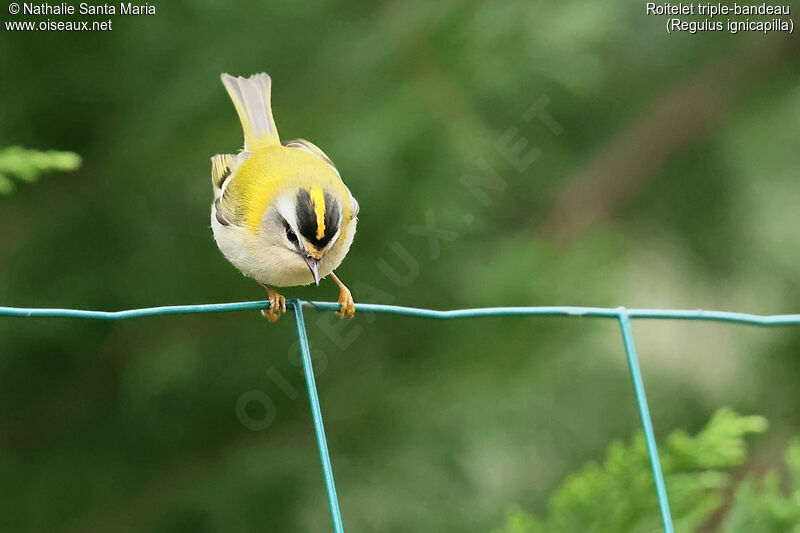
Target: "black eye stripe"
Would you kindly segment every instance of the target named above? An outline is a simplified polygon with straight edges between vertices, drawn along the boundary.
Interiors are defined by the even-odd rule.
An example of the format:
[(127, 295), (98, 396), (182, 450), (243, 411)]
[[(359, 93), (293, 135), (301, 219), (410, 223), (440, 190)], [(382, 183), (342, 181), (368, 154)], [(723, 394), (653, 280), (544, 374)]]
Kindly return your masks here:
[(296, 244), (299, 242), (295, 233), (291, 228), (287, 221), (283, 220), (284, 229), (286, 234), (287, 238), (291, 243)]

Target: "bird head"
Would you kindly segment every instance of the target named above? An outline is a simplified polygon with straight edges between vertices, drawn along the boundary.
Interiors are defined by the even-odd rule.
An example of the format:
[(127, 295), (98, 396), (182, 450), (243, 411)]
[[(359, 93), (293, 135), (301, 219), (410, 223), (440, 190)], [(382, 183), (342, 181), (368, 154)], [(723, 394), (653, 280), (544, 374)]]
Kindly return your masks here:
[(320, 280), (319, 265), (326, 253), (341, 236), (344, 210), (343, 199), (338, 198), (336, 192), (324, 189), (318, 185), (312, 185), (292, 187), (277, 196), (275, 202), (273, 224), (280, 224), (281, 244), (290, 251), (295, 253), (307, 264), (317, 286)]

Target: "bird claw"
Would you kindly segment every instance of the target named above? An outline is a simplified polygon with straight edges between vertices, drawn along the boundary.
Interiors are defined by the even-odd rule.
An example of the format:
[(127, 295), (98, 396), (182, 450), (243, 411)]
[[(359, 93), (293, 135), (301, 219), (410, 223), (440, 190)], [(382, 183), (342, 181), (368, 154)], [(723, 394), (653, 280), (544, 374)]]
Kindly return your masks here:
[(341, 318), (353, 318), (355, 313), (355, 305), (350, 291), (347, 288), (341, 287), (338, 303), (340, 304), (340, 311), (334, 313)]
[(273, 289), (267, 288), (270, 305), (269, 309), (262, 309), (261, 313), (270, 323), (274, 323), (279, 319), (282, 314), (286, 313), (286, 302), (285, 297)]

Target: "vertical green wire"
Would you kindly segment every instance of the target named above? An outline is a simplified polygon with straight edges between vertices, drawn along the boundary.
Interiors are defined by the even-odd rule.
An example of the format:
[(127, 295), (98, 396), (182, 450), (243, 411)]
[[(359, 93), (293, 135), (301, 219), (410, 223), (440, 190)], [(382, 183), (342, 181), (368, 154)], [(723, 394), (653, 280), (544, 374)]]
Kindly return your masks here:
[(628, 311), (624, 308), (618, 308), (618, 315), (629, 367), (644, 433), (652, 470), (664, 529), (665, 533), (674, 533), (673, 525), (655, 438), (639, 364), (629, 319)]
[(306, 380), (316, 436), (323, 469), (327, 492), (335, 533), (344, 533), (343, 526), (329, 453), (318, 396), (315, 381), (313, 368), (304, 320), (301, 301), (295, 299), (290, 302), (295, 315), (298, 338), (303, 362), (303, 367)]

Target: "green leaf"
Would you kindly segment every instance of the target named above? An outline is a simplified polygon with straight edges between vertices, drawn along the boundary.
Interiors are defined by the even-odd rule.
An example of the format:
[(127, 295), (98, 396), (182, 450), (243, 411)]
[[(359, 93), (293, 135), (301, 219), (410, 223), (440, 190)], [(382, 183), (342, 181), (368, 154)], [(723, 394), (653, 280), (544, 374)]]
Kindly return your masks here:
[(724, 533), (747, 533), (751, 532), (768, 533), (790, 533), (799, 530), (800, 522), (800, 506), (797, 501), (786, 497), (781, 489), (779, 476), (775, 473), (769, 473), (759, 482), (751, 476), (741, 483), (736, 492), (733, 504), (720, 531)]
[(11, 146), (0, 151), (0, 194), (9, 194), (15, 190), (14, 184), (9, 178), (9, 175), (26, 182), (35, 182), (44, 174), (56, 171), (73, 171), (80, 167), (82, 161), (79, 155), (71, 152), (45, 151), (28, 150), (17, 146)]
[(9, 195), (14, 192), (15, 188), (14, 183), (8, 178), (0, 173), (0, 195)]

